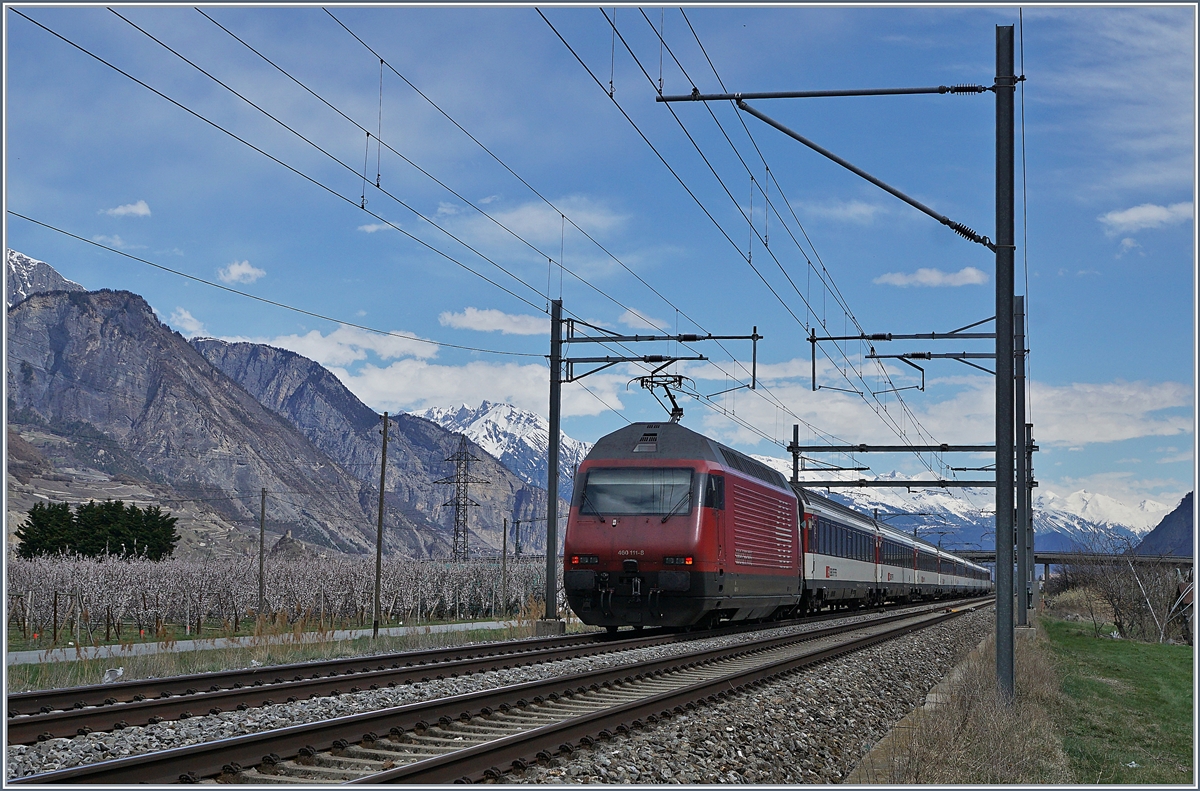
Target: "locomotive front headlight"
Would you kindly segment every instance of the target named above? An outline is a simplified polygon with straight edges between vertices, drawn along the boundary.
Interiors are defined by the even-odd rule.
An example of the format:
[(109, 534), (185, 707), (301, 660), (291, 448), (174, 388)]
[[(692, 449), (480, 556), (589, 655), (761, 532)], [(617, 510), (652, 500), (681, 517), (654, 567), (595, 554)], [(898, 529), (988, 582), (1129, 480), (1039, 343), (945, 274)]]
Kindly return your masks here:
[(571, 555), (571, 565), (594, 565), (599, 563), (599, 557), (595, 555)]
[(663, 559), (664, 565), (693, 565), (693, 556), (668, 556)]

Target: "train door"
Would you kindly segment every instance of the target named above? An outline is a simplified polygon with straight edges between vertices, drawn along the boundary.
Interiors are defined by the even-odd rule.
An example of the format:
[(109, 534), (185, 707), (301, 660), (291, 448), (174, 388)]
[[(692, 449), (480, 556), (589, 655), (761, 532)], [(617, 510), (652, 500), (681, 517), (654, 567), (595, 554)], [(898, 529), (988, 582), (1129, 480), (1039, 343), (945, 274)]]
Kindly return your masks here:
[(874, 572), (874, 577), (877, 588), (881, 586), (883, 580), (882, 577), (881, 554), (882, 550), (882, 536), (877, 532), (873, 534), (874, 542), (874, 550), (873, 554)]
[(709, 475), (707, 480), (704, 507), (713, 509), (717, 547), (717, 559), (719, 571), (723, 576), (726, 559), (725, 492), (724, 477), (720, 475)]

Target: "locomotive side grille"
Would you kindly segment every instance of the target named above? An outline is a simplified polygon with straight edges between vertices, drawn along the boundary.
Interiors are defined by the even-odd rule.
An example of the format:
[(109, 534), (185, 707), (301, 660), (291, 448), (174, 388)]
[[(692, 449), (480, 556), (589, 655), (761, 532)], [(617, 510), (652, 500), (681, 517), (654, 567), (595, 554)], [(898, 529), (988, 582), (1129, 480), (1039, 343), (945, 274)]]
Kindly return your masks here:
[(786, 489), (786, 482), (782, 475), (763, 464), (723, 446), (719, 446), (720, 452), (727, 465), (745, 474), (759, 479), (771, 485)]
[(735, 479), (733, 483), (734, 494), (732, 511), (734, 560), (741, 565), (786, 569), (791, 567), (794, 535), (787, 502), (764, 495), (740, 483)]

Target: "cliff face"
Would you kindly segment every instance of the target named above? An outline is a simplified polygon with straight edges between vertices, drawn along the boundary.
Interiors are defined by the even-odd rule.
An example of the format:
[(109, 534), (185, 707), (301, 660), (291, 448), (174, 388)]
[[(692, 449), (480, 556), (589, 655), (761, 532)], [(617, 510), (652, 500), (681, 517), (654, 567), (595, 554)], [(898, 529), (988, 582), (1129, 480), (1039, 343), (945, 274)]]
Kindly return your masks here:
[(84, 287), (63, 277), (50, 265), (10, 249), (7, 252), (6, 293), (7, 299), (6, 306), (10, 307), (35, 293), (51, 291), (85, 291)]
[[(378, 486), (381, 418), (349, 391), (334, 375), (314, 361), (289, 351), (255, 343), (231, 343), (207, 338), (190, 342), (205, 359), (243, 387), (266, 408), (291, 423), (317, 447), (367, 487)], [(459, 436), (426, 419), (400, 413), (391, 417), (385, 487), (387, 509), (447, 540), (452, 532), (454, 509), (443, 505), (452, 498), (452, 487), (433, 482), (454, 475), (454, 466), (444, 460), (458, 450)], [(481, 506), (471, 509), (469, 549), (501, 548), (503, 520), (544, 515), (544, 491), (525, 482), (475, 443), (469, 442), (470, 453), (479, 460), (471, 464), (471, 477), (489, 482), (470, 487), (470, 497)], [(524, 538), (523, 545), (535, 551), (543, 547), (544, 540)], [(436, 555), (446, 550), (430, 546), (428, 554)]]
[[(50, 433), (81, 446), (89, 457), (121, 459), (121, 474), (168, 486), (182, 498), (204, 503), (223, 518), (253, 532), (257, 528), (261, 488), (267, 488), (267, 529), (278, 534), (290, 529), (298, 540), (340, 551), (365, 552), (374, 546), (375, 507), (371, 491), (288, 422), (203, 358), (183, 337), (158, 321), (147, 303), (134, 293), (99, 291), (35, 293), (9, 309), (7, 393), (10, 425)], [(419, 555), (437, 553), (444, 539), (422, 526), (395, 514), (389, 521), (387, 534), (391, 548)]]
[(1194, 557), (1194, 492), (1189, 492), (1172, 512), (1166, 515), (1162, 520), (1143, 540), (1135, 550), (1137, 554), (1150, 555), (1170, 555)]

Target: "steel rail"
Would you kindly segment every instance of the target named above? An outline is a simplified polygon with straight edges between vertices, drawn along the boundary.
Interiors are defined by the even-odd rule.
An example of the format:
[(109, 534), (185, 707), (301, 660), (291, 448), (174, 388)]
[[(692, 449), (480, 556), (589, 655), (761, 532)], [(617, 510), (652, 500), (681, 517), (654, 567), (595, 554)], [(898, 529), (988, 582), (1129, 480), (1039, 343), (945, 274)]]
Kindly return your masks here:
[(322, 676), (318, 671), (287, 679), (278, 676), (268, 684), (261, 677), (248, 687), (239, 683), (233, 688), (190, 687), (177, 694), (161, 691), (160, 697), (94, 707), (74, 708), (23, 717), (10, 717), (7, 722), (7, 736), (9, 744), (24, 744), (84, 734), (94, 731), (119, 729), (231, 710), (264, 706), (310, 698), (425, 682), (524, 665), (616, 652), (692, 639), (703, 635), (694, 633), (689, 635), (663, 634), (620, 640), (596, 640), (565, 645), (551, 645), (518, 653), (492, 652), (433, 663), (395, 660), (390, 667), (382, 665), (356, 670), (352, 668)]
[(797, 670), (842, 656), (940, 623), (971, 610), (964, 608), (943, 613), (796, 657), (786, 658), (745, 671), (739, 671), (645, 698), (472, 747), (458, 752), (439, 756), (352, 780), (346, 784), (371, 784), (398, 783), (421, 784), (471, 782), (503, 773), (505, 767), (521, 768), (552, 757), (555, 752), (571, 753), (575, 744), (587, 745), (593, 735), (645, 727), (646, 723), (668, 718), (702, 702), (715, 702)]
[[(842, 611), (764, 624), (739, 624), (683, 634), (656, 630), (630, 638), (603, 633), (526, 640), (303, 663), (25, 693), (9, 696), (7, 739), (9, 744), (28, 744), (53, 738), (67, 738), (95, 731), (117, 729), (296, 700), (419, 682), (523, 665), (664, 644), (845, 617)], [(19, 716), (15, 701), (27, 711), (37, 704), (51, 710)]]
[(137, 756), (106, 761), (8, 780), (10, 784), (73, 783), (169, 783), (219, 775), (238, 765), (255, 766), (267, 759), (275, 763), (285, 756), (336, 748), (339, 742), (360, 741), (378, 731), (401, 732), (428, 727), (428, 723), (468, 719), (478, 713), (562, 690), (566, 696), (633, 678), (632, 671), (644, 676), (663, 671), (695, 666), (767, 650), (788, 643), (805, 642), (897, 621), (923, 617), (921, 613), (904, 613), (784, 636), (768, 636), (738, 646), (708, 649), (700, 652), (536, 681), (390, 708)]
[(233, 688), (234, 684), (252, 685), (256, 682), (277, 683), (273, 679), (317, 672), (324, 674), (331, 672), (356, 673), (374, 669), (397, 662), (421, 662), (431, 664), (491, 655), (500, 650), (515, 654), (537, 651), (549, 647), (600, 642), (614, 639), (603, 633), (517, 640), (342, 658), (175, 676), (166, 678), (137, 680), (15, 693), (7, 696), (7, 710), (31, 713), (48, 706), (51, 710), (71, 709), (80, 704), (87, 706), (105, 705), (106, 699), (115, 698), (118, 702), (134, 700), (134, 696), (156, 697), (165, 692), (180, 696), (190, 688), (208, 687), (215, 683), (224, 688)]

